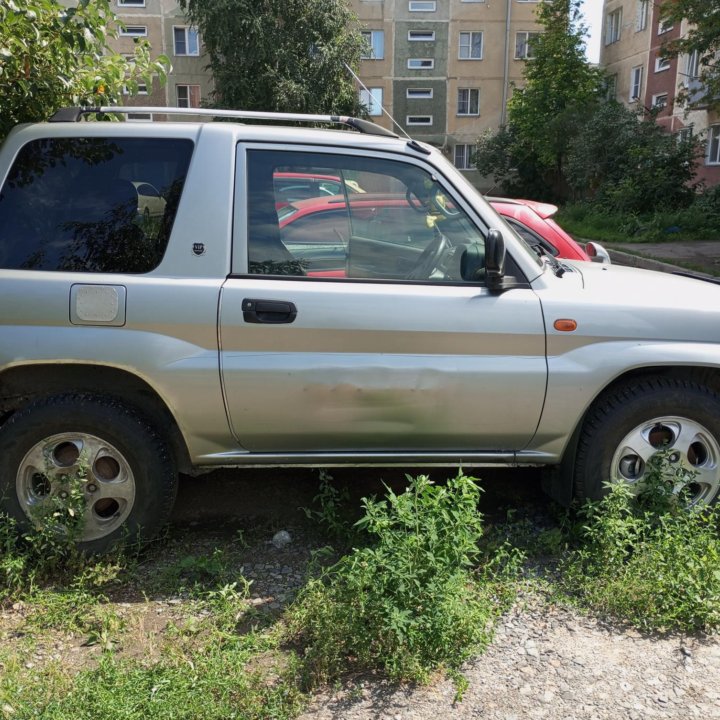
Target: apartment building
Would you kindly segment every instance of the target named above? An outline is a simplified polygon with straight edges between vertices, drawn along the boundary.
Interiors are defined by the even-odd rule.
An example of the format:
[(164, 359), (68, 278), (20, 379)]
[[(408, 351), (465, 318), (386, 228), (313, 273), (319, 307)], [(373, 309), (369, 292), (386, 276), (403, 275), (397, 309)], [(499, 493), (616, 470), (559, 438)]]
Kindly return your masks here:
[(674, 25), (664, 23), (659, 16), (661, 3), (651, 0), (604, 0), (604, 30), (600, 61), (610, 78), (608, 95), (629, 106), (657, 110), (657, 121), (667, 132), (679, 134), (691, 133), (702, 136), (705, 152), (698, 165), (698, 178), (710, 186), (720, 183), (720, 115), (701, 106), (689, 111), (676, 99), (683, 88), (689, 91), (691, 99), (702, 95), (698, 79), (699, 71), (699, 59), (697, 53), (672, 59), (664, 57), (662, 50), (664, 43), (684, 36), (688, 30), (687, 22)]
[(361, 63), (359, 75), (367, 90), (361, 92), (373, 120), (389, 128), (393, 122), (383, 113), (383, 106), (401, 128), (413, 136), (440, 147), (473, 182), (480, 185), (483, 180), (472, 164), (472, 151), (479, 136), (487, 130), (495, 131), (506, 120), (506, 106), (514, 86), (522, 83), (524, 62), (533, 55), (529, 41), (540, 29), (535, 18), (537, 0), (352, 0), (351, 5), (358, 16), (368, 45), (368, 51)]
[[(358, 89), (374, 121), (389, 128), (394, 125), (384, 110), (409, 134), (440, 147), (474, 184), (483, 184), (472, 162), (472, 151), (479, 136), (487, 130), (494, 131), (505, 122), (507, 101), (516, 85), (521, 85), (524, 63), (532, 57), (531, 38), (540, 31), (534, 15), (539, 0), (351, 0), (351, 6), (358, 16), (368, 49), (360, 67), (359, 78), (366, 89)], [(113, 10), (126, 25), (112, 47), (130, 55), (135, 38), (147, 38), (155, 52), (169, 55), (173, 69), (164, 88), (155, 83), (138, 96), (127, 98), (130, 105), (175, 106), (196, 107), (211, 93), (212, 83), (200, 35), (186, 22), (176, 0), (113, 0)], [(130, 119), (147, 119), (146, 115), (138, 113)]]

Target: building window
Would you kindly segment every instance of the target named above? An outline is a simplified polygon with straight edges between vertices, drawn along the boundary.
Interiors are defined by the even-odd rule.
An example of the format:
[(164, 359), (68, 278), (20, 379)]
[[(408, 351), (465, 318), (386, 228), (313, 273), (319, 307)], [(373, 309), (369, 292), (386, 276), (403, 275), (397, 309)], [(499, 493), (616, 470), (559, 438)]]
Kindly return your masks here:
[(153, 113), (128, 113), (126, 116), (126, 122), (147, 122), (153, 120)]
[(649, 0), (637, 0), (636, 25), (636, 33), (646, 29), (648, 23), (649, 9)]
[(433, 119), (431, 115), (408, 115), (406, 118), (406, 125), (411, 126), (428, 126), (432, 125)]
[(200, 108), (200, 85), (176, 85), (177, 107), (186, 108)]
[(174, 54), (177, 56), (199, 56), (199, 45), (198, 30), (191, 27), (173, 27), (174, 41)]
[(468, 144), (456, 144), (454, 147), (454, 164), (458, 169), (465, 170), (474, 169), (472, 163), (472, 152), (473, 146)]
[(652, 96), (652, 108), (661, 109), (667, 107), (668, 103), (668, 93), (661, 93)]
[(366, 90), (364, 89), (360, 91), (360, 101), (367, 107), (369, 116), (381, 116), (383, 113), (383, 88), (369, 88)]
[(435, 42), (435, 31), (412, 30), (408, 32), (408, 40), (412, 42), (413, 41)]
[[(137, 95), (148, 95), (148, 89), (146, 83), (138, 82), (137, 89), (135, 93)], [(123, 95), (130, 95), (131, 93), (130, 89), (127, 85), (123, 85)]]
[(120, 29), (119, 34), (120, 36), (135, 37), (145, 37), (149, 34), (146, 26), (125, 26)]
[(658, 56), (655, 61), (655, 72), (661, 72), (670, 69), (670, 65), (671, 63), (669, 58)]
[(430, 58), (410, 58), (407, 62), (407, 68), (416, 70), (433, 69), (434, 67), (434, 59)]
[(406, 99), (433, 99), (433, 88), (406, 88)]
[(621, 36), (622, 16), (622, 7), (621, 7), (607, 14), (606, 18), (605, 39), (605, 45), (609, 45), (619, 41)]
[(708, 145), (707, 164), (712, 165), (720, 165), (720, 125), (714, 125), (709, 128), (708, 135)]
[(534, 57), (534, 49), (532, 41), (541, 33), (522, 31), (516, 33), (515, 50), (515, 59), (530, 59)]
[(642, 66), (632, 67), (631, 74), (630, 93), (629, 97), (630, 103), (639, 100), (642, 88), (643, 68)]
[[(147, 95), (148, 91), (147, 84), (143, 81), (138, 79), (136, 94), (141, 95)], [(125, 55), (124, 58), (128, 64), (134, 64), (136, 58), (132, 55)], [(123, 89), (123, 95), (130, 95), (130, 90), (128, 86), (124, 84)]]
[(606, 77), (605, 98), (609, 101), (616, 100), (617, 88), (617, 74)]
[(687, 56), (686, 69), (686, 73), (688, 80), (698, 80), (700, 73), (700, 56), (698, 50), (695, 50)]
[(479, 115), (479, 88), (458, 88), (457, 115), (460, 116), (475, 116)]
[(693, 138), (693, 129), (692, 125), (682, 129), (676, 134), (676, 136), (678, 143), (686, 143), (690, 142)]
[(409, 0), (408, 8), (410, 12), (436, 12), (436, 4), (435, 0)]
[(482, 59), (483, 45), (483, 33), (480, 31), (475, 31), (471, 32), (460, 32), (459, 37), (459, 59)]
[(118, 7), (145, 7), (145, 0), (117, 0)]
[(366, 43), (366, 48), (360, 58), (365, 59), (380, 60), (384, 59), (384, 30), (371, 30), (369, 31), (363, 31), (361, 34)]
[(674, 26), (671, 20), (663, 20), (661, 19), (658, 24), (658, 35), (664, 34), (668, 32), (673, 29)]

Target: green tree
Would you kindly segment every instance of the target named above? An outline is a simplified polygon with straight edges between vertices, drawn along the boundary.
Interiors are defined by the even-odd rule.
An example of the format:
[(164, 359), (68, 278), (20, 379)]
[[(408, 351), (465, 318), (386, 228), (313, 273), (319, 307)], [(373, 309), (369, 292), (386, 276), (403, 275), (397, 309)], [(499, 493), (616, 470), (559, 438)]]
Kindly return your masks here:
[(689, 29), (684, 38), (671, 41), (664, 46), (666, 54), (670, 57), (686, 54), (698, 53), (699, 63), (699, 82), (702, 90), (696, 94), (689, 86), (679, 94), (678, 99), (690, 105), (706, 105), (712, 109), (720, 109), (720, 0), (665, 0), (661, 7), (661, 16), (665, 21), (679, 25), (683, 19), (689, 21)]
[(215, 83), (214, 99), (224, 107), (263, 111), (356, 114), (364, 112), (353, 81), (344, 64), (356, 69), (365, 44), (347, 0), (179, 0), (190, 21), (201, 31)]
[(170, 63), (163, 55), (152, 61), (147, 42), (136, 42), (133, 60), (127, 60), (108, 46), (108, 39), (115, 36), (116, 18), (110, 9), (109, 0), (79, 0), (77, 7), (67, 8), (55, 0), (0, 0), (0, 140), (18, 123), (45, 120), (62, 106), (113, 104), (118, 101), (126, 84), (131, 93), (137, 92), (140, 80), (150, 84), (154, 76), (164, 81)]
[(538, 5), (537, 18), (544, 31), (532, 41), (534, 59), (527, 61), (524, 70), (524, 87), (516, 89), (508, 105), (508, 126), (496, 136), (481, 138), (476, 161), (481, 172), (494, 174), (508, 190), (539, 196), (562, 198), (567, 194), (565, 162), (570, 143), (582, 128), (601, 98), (604, 85), (603, 72), (587, 63), (584, 52), (586, 29), (581, 22), (580, 0), (548, 0)]

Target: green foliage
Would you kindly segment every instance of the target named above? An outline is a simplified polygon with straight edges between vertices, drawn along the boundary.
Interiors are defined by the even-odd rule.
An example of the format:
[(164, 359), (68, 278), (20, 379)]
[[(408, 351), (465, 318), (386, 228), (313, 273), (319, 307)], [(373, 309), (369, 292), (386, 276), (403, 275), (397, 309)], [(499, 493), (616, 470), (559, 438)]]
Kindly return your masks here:
[(533, 43), (534, 59), (525, 63), (523, 88), (516, 89), (508, 105), (508, 127), (495, 136), (484, 136), (479, 142), (476, 158), (478, 169), (484, 174), (492, 174), (502, 183), (506, 192), (534, 197), (563, 198), (567, 194), (564, 165), (570, 143), (581, 131), (587, 118), (600, 99), (604, 82), (602, 72), (588, 63), (584, 54), (586, 28), (581, 24), (580, 0), (549, 0), (537, 6), (537, 20), (544, 30)]
[(164, 82), (170, 62), (164, 55), (152, 61), (149, 46), (145, 41), (136, 42), (133, 60), (129, 61), (108, 47), (108, 39), (116, 36), (116, 19), (110, 8), (109, 0), (79, 0), (77, 7), (66, 8), (56, 0), (9, 0), (0, 4), (0, 141), (17, 123), (42, 121), (63, 106), (112, 104), (118, 101), (126, 84), (131, 93), (137, 92), (139, 81), (151, 84), (154, 77)]
[(289, 631), (304, 647), (304, 677), (309, 686), (325, 683), (348, 671), (380, 669), (394, 679), (425, 681), (436, 668), (457, 668), (471, 653), (485, 646), (491, 637), (491, 623), (509, 594), (504, 582), (517, 567), (517, 555), (504, 547), (493, 555), (476, 576), (472, 568), (479, 556), (478, 543), (482, 535), (482, 519), (477, 509), (480, 491), (474, 479), (460, 475), (443, 486), (434, 486), (426, 476), (419, 476), (399, 495), (389, 490), (385, 500), (364, 500), (365, 514), (357, 525), (370, 536), (370, 546), (353, 550), (320, 577), (307, 583), (291, 612)]
[(581, 533), (581, 544), (563, 564), (563, 585), (571, 594), (595, 610), (626, 620), (644, 630), (709, 631), (720, 627), (720, 541), (718, 534), (719, 511), (711, 508), (699, 508), (689, 511), (685, 508), (682, 488), (693, 480), (684, 470), (674, 470), (664, 453), (654, 459), (644, 486), (638, 495), (628, 484), (609, 485), (607, 496), (601, 501), (589, 504), (583, 509), (584, 523)]
[(85, 511), (85, 484), (87, 480), (87, 462), (81, 458), (74, 473), (60, 476), (48, 472), (44, 478), (49, 487), (55, 483), (61, 483), (61, 491), (52, 493), (45, 501), (37, 506), (32, 518), (32, 528), (21, 532), (15, 520), (0, 514), (0, 600), (15, 593), (26, 591), (31, 592), (40, 584), (52, 582), (66, 574), (76, 575), (91, 580), (96, 563), (77, 549), (77, 543), (83, 532)]
[(639, 115), (618, 102), (611, 101), (601, 105), (592, 116), (583, 131), (575, 137), (569, 148), (567, 168), (568, 180), (576, 198), (589, 198), (597, 208), (622, 213), (651, 213), (657, 210), (673, 210), (688, 206), (693, 202), (695, 188), (692, 182), (695, 174), (695, 162), (699, 152), (698, 140), (694, 138), (681, 140), (663, 131), (652, 115)]
[(308, 520), (312, 523), (314, 527), (338, 542), (344, 547), (349, 547), (359, 539), (360, 531), (354, 524), (357, 518), (350, 504), (350, 495), (347, 487), (339, 487), (333, 483), (333, 479), (326, 471), (320, 470), (320, 482), (318, 494), (313, 498), (313, 506), (309, 508), (302, 508)]
[[(59, 668), (53, 692), (26, 675), (21, 681), (20, 674), (0, 680), (0, 699), (6, 684), (8, 698), (13, 704), (14, 716), (25, 718), (41, 717), (45, 720), (118, 720), (226, 720), (233, 717), (248, 720), (281, 719), (295, 717), (302, 707), (304, 698), (297, 688), (294, 662), (280, 662), (273, 654), (277, 645), (271, 633), (251, 633), (234, 637), (216, 635), (206, 623), (193, 636), (195, 644), (177, 645), (159, 661), (149, 663), (133, 659), (123, 659), (110, 652), (103, 654), (97, 666), (70, 678)], [(253, 659), (265, 657), (265, 666), (253, 667)], [(206, 642), (197, 643), (197, 637), (207, 636)]]
[(181, 0), (181, 6), (191, 22), (200, 29), (208, 53), (215, 84), (215, 98), (224, 107), (263, 111), (351, 114), (363, 113), (353, 81), (344, 64), (356, 69), (365, 44), (346, 0), (194, 0)]
[(620, 213), (611, 208), (605, 209), (599, 208), (590, 203), (578, 203), (565, 206), (555, 218), (565, 229), (576, 237), (606, 242), (640, 243), (647, 242), (710, 240), (720, 240), (720, 217), (718, 210), (717, 193), (712, 191), (698, 195), (690, 207), (672, 211), (658, 210), (652, 213)]
[(678, 26), (684, 19), (688, 21), (688, 30), (682, 38), (664, 44), (664, 54), (671, 57), (698, 52), (700, 59), (700, 74), (698, 78), (692, 78), (689, 82), (698, 82), (703, 87), (696, 97), (687, 86), (678, 94), (678, 101), (687, 103), (691, 107), (699, 106), (717, 110), (720, 106), (720, 63), (718, 59), (720, 48), (720, 0), (672, 0), (672, 2), (664, 2), (661, 7), (661, 17), (666, 21)]

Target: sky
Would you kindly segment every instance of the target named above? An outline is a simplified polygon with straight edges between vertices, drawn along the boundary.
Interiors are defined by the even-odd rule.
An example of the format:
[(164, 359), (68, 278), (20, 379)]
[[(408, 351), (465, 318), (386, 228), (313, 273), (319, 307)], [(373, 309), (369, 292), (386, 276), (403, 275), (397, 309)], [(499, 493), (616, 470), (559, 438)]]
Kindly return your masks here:
[(583, 0), (582, 7), (585, 18), (585, 23), (588, 27), (590, 31), (587, 48), (587, 53), (588, 59), (592, 62), (598, 62), (599, 58), (602, 27), (602, 18), (603, 0)]

